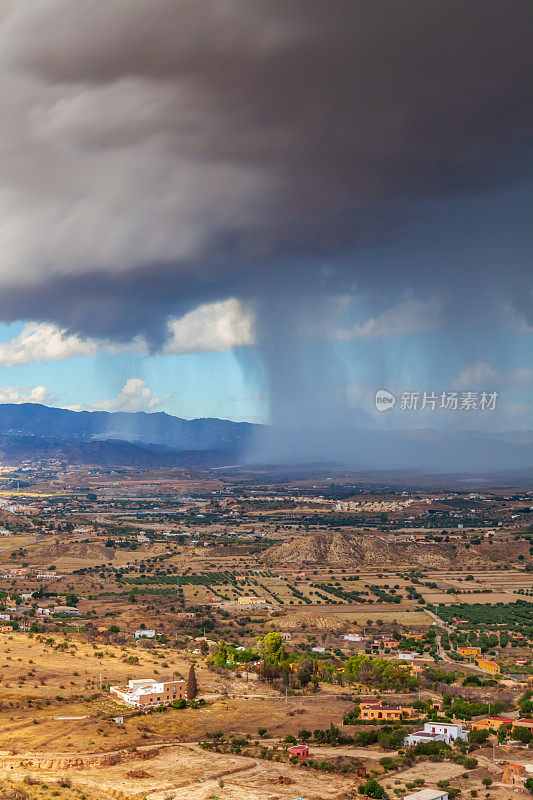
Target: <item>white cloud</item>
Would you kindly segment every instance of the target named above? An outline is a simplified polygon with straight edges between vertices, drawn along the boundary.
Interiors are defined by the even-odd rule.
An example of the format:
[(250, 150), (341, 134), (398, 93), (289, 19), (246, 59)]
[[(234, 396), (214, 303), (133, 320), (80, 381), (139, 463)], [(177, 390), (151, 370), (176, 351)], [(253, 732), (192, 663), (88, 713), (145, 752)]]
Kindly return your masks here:
[(0, 365), (4, 367), (19, 365), (35, 362), (63, 360), (81, 356), (95, 355), (98, 347), (97, 342), (83, 340), (75, 335), (71, 335), (50, 323), (28, 323), (17, 337), (8, 342), (0, 344)]
[(476, 390), (493, 390), (505, 388), (525, 389), (533, 384), (533, 368), (523, 368), (507, 371), (501, 371), (494, 368), (486, 362), (480, 361), (470, 365), (461, 371), (454, 383), (453, 388), (461, 391)]
[[(149, 412), (158, 409), (169, 397), (161, 398), (150, 389), (144, 381), (138, 378), (131, 378), (127, 380), (122, 389), (116, 397), (86, 406), (87, 410), (113, 411), (130, 412), (138, 412), (142, 411)], [(81, 410), (82, 406), (75, 406), (71, 410)]]
[(99, 352), (116, 353), (126, 350), (141, 353), (147, 353), (147, 347), (143, 338), (139, 336), (127, 343), (120, 345), (109, 341), (86, 338), (82, 338), (63, 329), (51, 323), (41, 323), (31, 322), (26, 324), (20, 333), (10, 341), (0, 344), (0, 367), (18, 366), (29, 363), (46, 362), (71, 359), (77, 357), (92, 356)]
[(374, 338), (409, 335), (432, 332), (439, 327), (441, 320), (441, 309), (439, 300), (434, 297), (426, 301), (412, 298), (405, 299), (388, 309), (376, 317), (347, 329), (340, 329), (334, 333), (334, 338), (344, 340)]
[(47, 387), (43, 385), (38, 385), (33, 387), (25, 386), (21, 387), (13, 386), (0, 386), (0, 403), (10, 403), (17, 404), (26, 403), (51, 404), (56, 400), (52, 395)]
[[(226, 301), (203, 305), (180, 318), (171, 318), (168, 327), (168, 336), (163, 352), (170, 354), (210, 352), (221, 352), (234, 348), (255, 344), (254, 321), (252, 312), (244, 307), (238, 300), (232, 298)], [(94, 355), (99, 352), (116, 353), (126, 350), (148, 355), (148, 348), (143, 338), (139, 336), (129, 342), (119, 344), (108, 341), (80, 337), (51, 323), (30, 322), (26, 324), (20, 333), (9, 341), (0, 344), (0, 366), (7, 367), (39, 362), (48, 362)]]
[(169, 324), (169, 330), (170, 336), (165, 345), (164, 352), (171, 354), (192, 353), (209, 351), (222, 352), (233, 348), (251, 345), (255, 344), (254, 319), (252, 312), (244, 307), (238, 300), (233, 298), (225, 301), (200, 306), (179, 319), (172, 319)]

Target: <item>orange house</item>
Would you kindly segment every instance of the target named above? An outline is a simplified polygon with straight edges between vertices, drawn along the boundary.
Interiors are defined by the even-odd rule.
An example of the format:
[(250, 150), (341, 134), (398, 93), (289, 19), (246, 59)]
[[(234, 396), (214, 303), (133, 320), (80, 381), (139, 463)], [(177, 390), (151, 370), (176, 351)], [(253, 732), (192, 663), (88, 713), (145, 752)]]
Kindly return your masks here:
[(533, 732), (533, 719), (529, 718), (523, 718), (521, 719), (513, 720), (513, 727), (523, 727), (527, 728)]
[(481, 648), (477, 647), (468, 647), (464, 646), (462, 647), (458, 647), (457, 651), (459, 655), (468, 657), (472, 657), (481, 656)]
[(406, 717), (412, 717), (413, 709), (409, 707), (393, 706), (388, 706), (377, 704), (363, 703), (361, 706), (360, 718), (364, 720), (375, 720), (396, 721), (401, 720)]
[(387, 648), (395, 649), (399, 647), (400, 643), (398, 641), (391, 639), (376, 639), (372, 644), (372, 648), (374, 649), (382, 647)]
[(514, 720), (502, 717), (496, 717), (494, 718), (484, 718), (474, 722), (472, 722), (472, 729), (477, 730), (487, 730), (492, 729), (498, 731), (503, 725), (513, 725), (517, 722)]
[(479, 657), (475, 659), (475, 664), (482, 670), (491, 674), (500, 674), (500, 667), (496, 662)]
[(525, 766), (512, 763), (505, 765), (503, 770), (502, 783), (521, 786), (524, 782), (526, 777), (526, 770)]

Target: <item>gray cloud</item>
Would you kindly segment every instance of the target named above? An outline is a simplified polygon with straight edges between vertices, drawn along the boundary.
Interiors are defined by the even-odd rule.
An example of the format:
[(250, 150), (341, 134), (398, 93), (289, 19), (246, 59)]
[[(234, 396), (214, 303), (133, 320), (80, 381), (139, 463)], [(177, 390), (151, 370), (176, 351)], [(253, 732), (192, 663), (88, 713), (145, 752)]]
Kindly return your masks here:
[[(449, 254), (446, 271), (440, 255), (418, 256), (454, 239), (457, 219), (444, 223), (434, 244), (431, 225), (442, 204), (472, 201), (529, 179), (533, 128), (532, 49), (533, 8), (529, 0), (408, 0), (179, 0), (109, 0), (90, 4), (82, 0), (13, 3), (0, 28), (0, 160), (3, 176), (0, 198), (0, 317), (54, 322), (84, 336), (124, 340), (143, 332), (154, 347), (161, 347), (168, 317), (184, 314), (202, 303), (236, 297), (258, 309), (260, 342), (273, 371), (280, 355), (279, 319), (283, 316), (284, 346), (299, 349), (298, 332), (303, 316), (330, 314), (327, 297), (357, 291), (399, 296), (409, 287), (425, 298), (442, 295), (445, 308), (456, 309), (458, 287), (482, 316), (490, 308), (487, 297), (505, 285), (510, 301), (524, 313), (531, 312), (526, 266), (519, 251), (505, 264), (488, 265), (481, 253)], [(271, 383), (287, 379), (284, 367)]]

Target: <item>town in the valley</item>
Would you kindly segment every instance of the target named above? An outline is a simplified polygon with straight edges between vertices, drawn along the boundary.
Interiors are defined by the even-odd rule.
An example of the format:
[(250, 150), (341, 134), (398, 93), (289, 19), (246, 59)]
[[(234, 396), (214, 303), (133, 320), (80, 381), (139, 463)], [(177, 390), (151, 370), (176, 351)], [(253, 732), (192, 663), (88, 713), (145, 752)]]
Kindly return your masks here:
[(457, 481), (436, 483), (315, 468), (144, 469), (91, 467), (43, 460), (3, 466), (0, 476), (0, 784), (5, 798), (102, 798), (280, 800), (338, 800), (362, 796), (405, 800), (506, 799), (529, 795), (533, 787), (533, 493), (517, 483), (472, 488)]

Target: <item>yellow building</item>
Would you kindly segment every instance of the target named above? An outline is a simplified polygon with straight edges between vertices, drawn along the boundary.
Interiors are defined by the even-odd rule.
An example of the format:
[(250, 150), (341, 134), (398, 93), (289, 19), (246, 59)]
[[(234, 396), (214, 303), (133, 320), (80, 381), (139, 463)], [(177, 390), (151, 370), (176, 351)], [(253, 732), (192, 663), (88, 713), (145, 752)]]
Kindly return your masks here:
[(365, 702), (360, 704), (360, 718), (363, 720), (375, 720), (398, 721), (403, 719), (412, 717), (414, 712), (413, 707), (393, 706), (389, 706), (378, 704)]
[(482, 670), (491, 674), (500, 674), (500, 667), (496, 662), (479, 657), (475, 659), (475, 664)]
[(267, 601), (263, 598), (255, 596), (240, 596), (237, 601), (239, 605), (248, 606), (255, 606), (266, 605)]
[(477, 647), (462, 646), (457, 648), (458, 655), (469, 657), (474, 657), (481, 656), (481, 648)]

